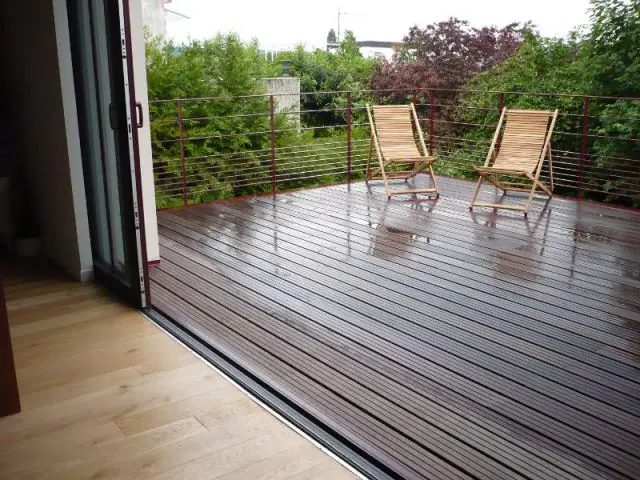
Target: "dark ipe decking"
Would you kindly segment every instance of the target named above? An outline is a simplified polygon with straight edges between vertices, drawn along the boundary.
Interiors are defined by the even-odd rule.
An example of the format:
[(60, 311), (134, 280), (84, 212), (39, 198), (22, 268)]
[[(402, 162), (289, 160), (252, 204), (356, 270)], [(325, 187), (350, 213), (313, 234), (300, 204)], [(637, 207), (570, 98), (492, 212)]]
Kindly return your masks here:
[(151, 271), (153, 304), (172, 317), (400, 477), (440, 479), (565, 479), (640, 478), (640, 213), (558, 198), (546, 203), (537, 199), (528, 219), (513, 211), (467, 210), (473, 183), (441, 178), (442, 197), (437, 201), (395, 197), (388, 202), (382, 188), (355, 184), (284, 193), (277, 196), (223, 201), (180, 210), (159, 212), (161, 263)]

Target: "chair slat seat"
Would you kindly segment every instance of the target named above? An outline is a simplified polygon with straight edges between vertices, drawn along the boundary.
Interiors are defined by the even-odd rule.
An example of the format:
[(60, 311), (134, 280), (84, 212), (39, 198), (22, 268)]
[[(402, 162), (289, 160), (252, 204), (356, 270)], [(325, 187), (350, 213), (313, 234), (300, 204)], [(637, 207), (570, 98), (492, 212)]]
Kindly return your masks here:
[(437, 157), (415, 157), (399, 156), (395, 157), (391, 156), (390, 160), (394, 161), (410, 163), (420, 163), (426, 161), (424, 160), (431, 161), (429, 160), (435, 161)]
[[(366, 173), (366, 181), (383, 179), (388, 198), (395, 194), (436, 193), (439, 197), (439, 191), (432, 167), (437, 158), (430, 155), (426, 147), (414, 104), (408, 105), (378, 106), (371, 107), (367, 104), (367, 112), (371, 128), (371, 141)], [(430, 174), (435, 188), (405, 189), (389, 189), (388, 179), (410, 179), (423, 172)], [(412, 170), (404, 172), (392, 172), (387, 170), (393, 165), (410, 165)], [(372, 155), (374, 146), (378, 159), (379, 167), (371, 168)]]
[[(540, 189), (551, 197), (553, 188), (553, 177), (551, 147), (551, 139), (558, 114), (558, 109), (553, 112), (533, 110), (509, 110), (505, 108), (502, 113), (484, 166), (474, 168), (480, 177), (470, 207), (478, 206), (494, 208), (502, 208), (523, 211), (526, 216), (535, 192)], [(518, 205), (498, 203), (477, 202), (481, 184), (486, 180), (505, 191), (512, 190), (530, 192), (526, 205)], [(499, 180), (500, 176), (522, 177), (531, 182), (531, 186), (528, 190), (522, 185)], [(544, 160), (548, 158), (549, 186), (539, 180)]]
[(513, 172), (515, 174), (521, 173), (520, 174), (530, 173), (532, 172), (528, 169), (516, 164), (510, 164), (503, 167), (476, 167), (474, 170), (478, 172), (483, 172), (500, 174), (503, 173), (505, 174)]

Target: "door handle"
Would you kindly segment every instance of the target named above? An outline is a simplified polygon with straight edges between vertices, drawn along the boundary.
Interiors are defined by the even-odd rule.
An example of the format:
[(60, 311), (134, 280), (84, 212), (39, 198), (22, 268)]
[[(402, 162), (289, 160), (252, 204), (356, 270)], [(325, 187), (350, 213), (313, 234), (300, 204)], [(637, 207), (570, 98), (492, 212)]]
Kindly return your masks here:
[(136, 103), (137, 124), (137, 128), (142, 128), (143, 126), (143, 113), (142, 104), (139, 102)]
[(119, 128), (118, 123), (118, 117), (117, 113), (116, 106), (114, 103), (110, 103), (109, 106), (108, 110), (109, 114), (109, 120), (110, 126), (113, 130), (117, 130)]

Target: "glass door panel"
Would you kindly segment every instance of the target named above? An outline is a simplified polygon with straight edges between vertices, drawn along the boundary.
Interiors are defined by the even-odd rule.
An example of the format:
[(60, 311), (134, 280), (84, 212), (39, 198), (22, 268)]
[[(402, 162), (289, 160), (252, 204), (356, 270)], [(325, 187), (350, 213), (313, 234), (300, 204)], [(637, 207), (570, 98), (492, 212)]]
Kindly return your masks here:
[(139, 225), (137, 220), (136, 183), (133, 173), (132, 126), (127, 77), (128, 78), (122, 4), (117, 0), (77, 0), (68, 4), (80, 129), (91, 229), (95, 271), (97, 280), (106, 283), (139, 304), (144, 305), (144, 283), (141, 278), (142, 264)]

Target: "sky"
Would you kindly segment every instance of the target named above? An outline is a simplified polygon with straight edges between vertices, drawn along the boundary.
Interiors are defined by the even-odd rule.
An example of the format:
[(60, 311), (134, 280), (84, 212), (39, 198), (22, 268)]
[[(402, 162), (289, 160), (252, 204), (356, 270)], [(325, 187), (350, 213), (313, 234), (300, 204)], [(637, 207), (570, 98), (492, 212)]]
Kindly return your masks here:
[(167, 36), (179, 42), (189, 39), (203, 39), (212, 37), (218, 32), (235, 32), (245, 40), (258, 39), (262, 48), (269, 50), (281, 50), (303, 42), (308, 48), (323, 47), (329, 28), (338, 29), (338, 9), (342, 12), (340, 16), (340, 31), (353, 30), (358, 40), (401, 41), (411, 26), (416, 25), (423, 27), (429, 23), (445, 20), (452, 16), (469, 21), (473, 26), (504, 25), (513, 22), (534, 21), (542, 35), (564, 37), (576, 26), (587, 23), (589, 0), (536, 0), (527, 2), (515, 0), (396, 0), (392, 2), (370, 0), (362, 0), (314, 2), (287, 0), (270, 1), (258, 0), (225, 1), (213, 0), (171, 0), (166, 7), (189, 17), (188, 19), (169, 13), (167, 17)]

